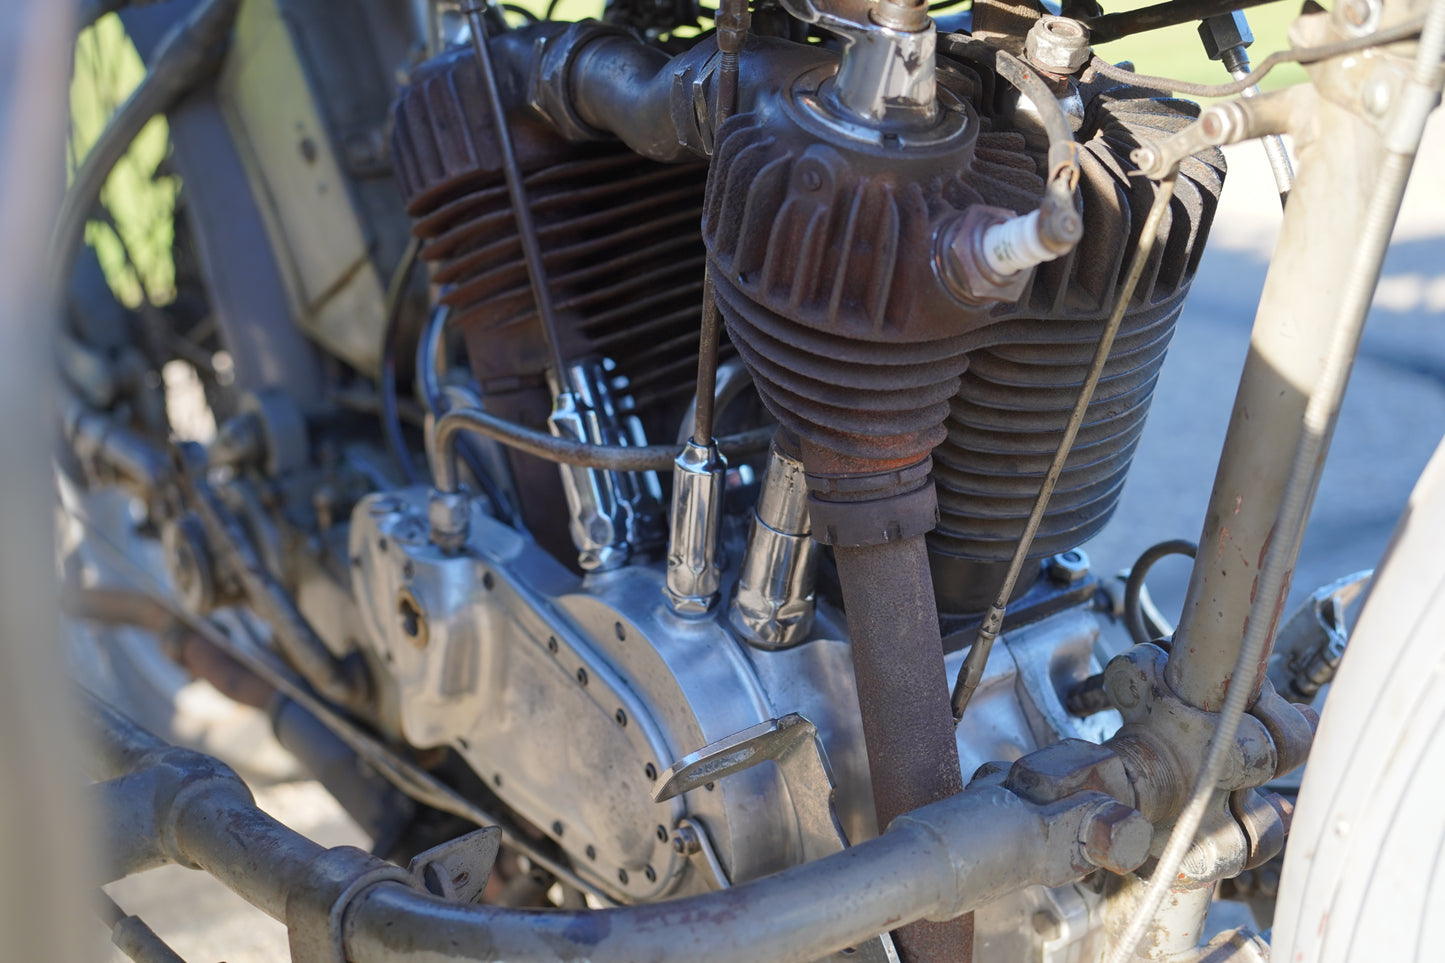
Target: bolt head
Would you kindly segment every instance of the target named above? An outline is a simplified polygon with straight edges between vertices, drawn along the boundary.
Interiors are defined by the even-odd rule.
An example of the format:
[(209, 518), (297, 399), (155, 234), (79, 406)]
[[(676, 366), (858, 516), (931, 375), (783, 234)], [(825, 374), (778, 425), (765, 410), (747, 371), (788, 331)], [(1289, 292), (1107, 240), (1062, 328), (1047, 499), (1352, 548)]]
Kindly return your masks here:
[(676, 835), (672, 838), (672, 845), (675, 852), (685, 856), (695, 854), (701, 850), (701, 841), (695, 830), (688, 826), (683, 826), (678, 828)]
[(1040, 18), (1029, 31), (1025, 40), (1025, 56), (1033, 65), (1046, 72), (1057, 74), (1072, 74), (1089, 61), (1091, 52), (1088, 30), (1081, 22), (1069, 18), (1046, 15)]
[(1375, 75), (1366, 81), (1361, 92), (1362, 105), (1367, 113), (1378, 118), (1384, 117), (1388, 113), (1393, 101), (1393, 92), (1389, 81), (1383, 72), (1377, 71)]
[(1074, 585), (1084, 580), (1089, 574), (1089, 558), (1082, 550), (1074, 549), (1049, 557), (1047, 564), (1047, 573), (1050, 579), (1057, 583), (1065, 585)]
[(428, 517), (431, 541), (447, 552), (456, 552), (465, 541), (469, 530), (469, 502), (465, 495), (459, 492), (432, 491), (428, 501)]
[(1139, 812), (1117, 801), (1111, 800), (1104, 803), (1085, 820), (1081, 828), (1081, 838), (1086, 856), (1094, 866), (1119, 874), (1134, 871), (1148, 859), (1153, 836), (1153, 826)]

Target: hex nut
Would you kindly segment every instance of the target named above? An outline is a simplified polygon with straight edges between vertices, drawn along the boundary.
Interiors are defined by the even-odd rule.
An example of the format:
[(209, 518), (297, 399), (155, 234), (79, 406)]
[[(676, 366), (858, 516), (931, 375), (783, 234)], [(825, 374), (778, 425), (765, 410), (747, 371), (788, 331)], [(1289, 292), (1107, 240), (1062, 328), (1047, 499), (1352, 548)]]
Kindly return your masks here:
[(1030, 29), (1025, 40), (1025, 57), (1031, 64), (1046, 72), (1056, 74), (1072, 74), (1088, 62), (1091, 54), (1088, 29), (1079, 21), (1064, 17), (1046, 15), (1040, 18)]
[(1255, 41), (1243, 11), (1235, 11), (1206, 18), (1198, 25), (1198, 32), (1208, 57), (1212, 60), (1222, 60), (1226, 51), (1241, 47), (1247, 48)]
[[(1014, 218), (1013, 212), (984, 205), (971, 205), (961, 215), (939, 230), (936, 239), (935, 272), (951, 295), (963, 304), (979, 305), (997, 302), (1013, 303), (1021, 298), (1033, 272), (1025, 270), (1001, 277), (987, 265), (981, 250), (983, 235), (989, 228)], [(813, 521), (815, 534), (821, 527), (815, 511)]]
[(1049, 578), (1054, 582), (1066, 585), (1076, 584), (1088, 577), (1090, 563), (1087, 554), (1077, 548), (1053, 556), (1048, 559), (1046, 568)]
[(1084, 820), (1080, 832), (1085, 854), (1094, 865), (1114, 873), (1121, 874), (1134, 871), (1148, 859), (1153, 837), (1153, 827), (1141, 813), (1117, 801), (1105, 802)]
[(458, 551), (465, 542), (469, 531), (469, 503), (466, 496), (459, 492), (444, 492), (433, 490), (428, 499), (428, 517), (431, 541), (444, 551), (450, 553)]
[(1110, 748), (1078, 739), (1066, 739), (1021, 757), (1011, 767), (1005, 783), (1007, 788), (1022, 798), (1040, 804), (1050, 803), (1082, 791), (1100, 791), (1113, 795), (1130, 791), (1124, 761)]

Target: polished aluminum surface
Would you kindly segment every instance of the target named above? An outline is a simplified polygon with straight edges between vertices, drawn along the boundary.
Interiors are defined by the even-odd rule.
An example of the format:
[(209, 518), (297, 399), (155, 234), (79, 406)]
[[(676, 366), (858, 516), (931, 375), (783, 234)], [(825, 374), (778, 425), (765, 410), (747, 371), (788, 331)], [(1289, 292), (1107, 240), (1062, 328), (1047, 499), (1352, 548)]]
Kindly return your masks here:
[(721, 564), (718, 538), (722, 518), (724, 488), (727, 464), (714, 443), (701, 444), (689, 439), (675, 462), (669, 548), (667, 556), (666, 599), (675, 612), (686, 617), (700, 617), (709, 612), (717, 600), (721, 583)]
[[(626, 564), (634, 551), (656, 543), (660, 518), (661, 487), (654, 473), (616, 472), (566, 465), (559, 467), (569, 508), (569, 528), (578, 551), (578, 565), (585, 571), (608, 571)], [(587, 359), (569, 364), (566, 386), (556, 387), (553, 411), (547, 422), (553, 436), (597, 445), (646, 446), (638, 419), (626, 413), (622, 400), (614, 396), (613, 383), (617, 380), (610, 363), (600, 359)]]
[[(446, 555), (428, 540), (428, 491), (419, 487), (370, 497), (357, 506), (352, 521), (353, 576), (369, 644), (395, 687), (402, 733), (414, 746), (453, 746), (503, 801), (553, 838), (585, 878), (619, 900), (646, 900), (737, 884), (801, 862), (810, 848), (801, 814), (812, 804), (777, 767), (759, 766), (721, 776), (662, 804), (651, 798), (669, 766), (708, 745), (794, 712), (816, 727), (824, 762), (836, 785), (834, 811), (847, 839), (855, 843), (877, 835), (846, 636), (839, 614), (820, 604), (807, 642), (775, 652), (746, 645), (719, 619), (682, 619), (663, 602), (663, 566), (633, 565), (576, 579), (525, 536), (489, 517), (482, 499), (471, 503), (467, 540), (456, 554)], [(1069, 716), (1061, 700), (1068, 687), (1099, 669), (1091, 654), (1101, 617), (1080, 607), (1001, 636), (957, 739), (965, 777), (987, 762), (1011, 760), (1063, 737), (1102, 741), (1120, 722), (1110, 711), (1081, 720)], [(1062, 961), (1086, 943), (1099, 895), (1071, 884), (1058, 889), (1028, 888), (984, 908), (977, 923), (980, 942)], [(1060, 921), (1051, 936), (1022, 925), (1044, 910)], [(700, 825), (709, 845), (688, 848), (673, 842)], [(763, 510), (776, 522), (787, 499), (769, 499)], [(426, 633), (407, 634), (407, 613), (425, 620)], [(963, 653), (953, 653), (947, 667), (955, 672)]]
[(811, 626), (814, 608), (814, 589), (817, 547), (811, 536), (805, 474), (802, 464), (775, 446), (771, 449), (729, 613), (730, 624), (750, 643), (764, 648), (782, 648), (803, 641)]
[(924, 16), (918, 29), (902, 29), (880, 23), (873, 13), (879, 6), (866, 0), (848, 0), (818, 4), (810, 0), (788, 0), (783, 4), (790, 14), (840, 36), (845, 44), (831, 100), (857, 120), (867, 123), (910, 121), (917, 123), (932, 122), (937, 112), (935, 85), (936, 71), (934, 55), (936, 35), (933, 23)]

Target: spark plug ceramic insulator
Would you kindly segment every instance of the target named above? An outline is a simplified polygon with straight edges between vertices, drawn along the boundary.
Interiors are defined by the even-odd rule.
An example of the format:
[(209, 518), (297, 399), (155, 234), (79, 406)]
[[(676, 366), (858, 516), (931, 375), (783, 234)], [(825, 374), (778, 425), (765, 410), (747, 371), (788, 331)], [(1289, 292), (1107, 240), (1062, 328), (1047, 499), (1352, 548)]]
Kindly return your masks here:
[(806, 478), (803, 464), (774, 445), (764, 475), (729, 617), (731, 624), (751, 645), (768, 649), (782, 649), (804, 640), (813, 621), (816, 544), (811, 537)]
[(701, 617), (710, 611), (718, 596), (721, 580), (718, 540), (723, 502), (726, 461), (714, 444), (701, 445), (690, 439), (674, 462), (673, 493), (665, 593), (673, 612), (686, 617)]
[(1041, 236), (1039, 211), (1035, 211), (1004, 221), (984, 230), (980, 245), (980, 252), (986, 265), (998, 274), (1005, 276), (1017, 273), (1058, 257), (1063, 252), (1054, 252), (1045, 245)]
[(1070, 253), (1082, 234), (1082, 221), (1067, 192), (1049, 191), (1036, 211), (1021, 215), (981, 205), (969, 209), (940, 232), (937, 264), (941, 278), (958, 299), (971, 304), (1017, 300), (1022, 294), (1032, 268)]

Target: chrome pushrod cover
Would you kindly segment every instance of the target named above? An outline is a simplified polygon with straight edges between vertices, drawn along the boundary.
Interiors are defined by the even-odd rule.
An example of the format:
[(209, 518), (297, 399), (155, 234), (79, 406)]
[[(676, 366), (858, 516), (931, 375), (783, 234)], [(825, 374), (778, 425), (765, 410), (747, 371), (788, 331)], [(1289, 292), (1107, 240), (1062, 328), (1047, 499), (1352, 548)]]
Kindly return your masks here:
[(721, 582), (721, 567), (718, 544), (727, 464), (712, 438), (704, 445), (691, 438), (674, 462), (673, 490), (665, 593), (670, 606), (677, 615), (695, 618), (707, 614), (716, 602)]
[(808, 492), (803, 464), (773, 444), (763, 478), (736, 589), (729, 614), (731, 624), (749, 644), (766, 649), (782, 649), (804, 640), (813, 621), (816, 554), (807, 503)]
[[(661, 529), (661, 487), (651, 472), (615, 472), (566, 464), (559, 468), (569, 509), (569, 528), (578, 553), (578, 565), (586, 572), (608, 571), (625, 565), (637, 550), (656, 544), (654, 525)], [(598, 445), (646, 446), (640, 423), (614, 391), (621, 383), (608, 359), (588, 358), (569, 364), (565, 383), (554, 385), (554, 408), (548, 420), (549, 431), (556, 437)]]

